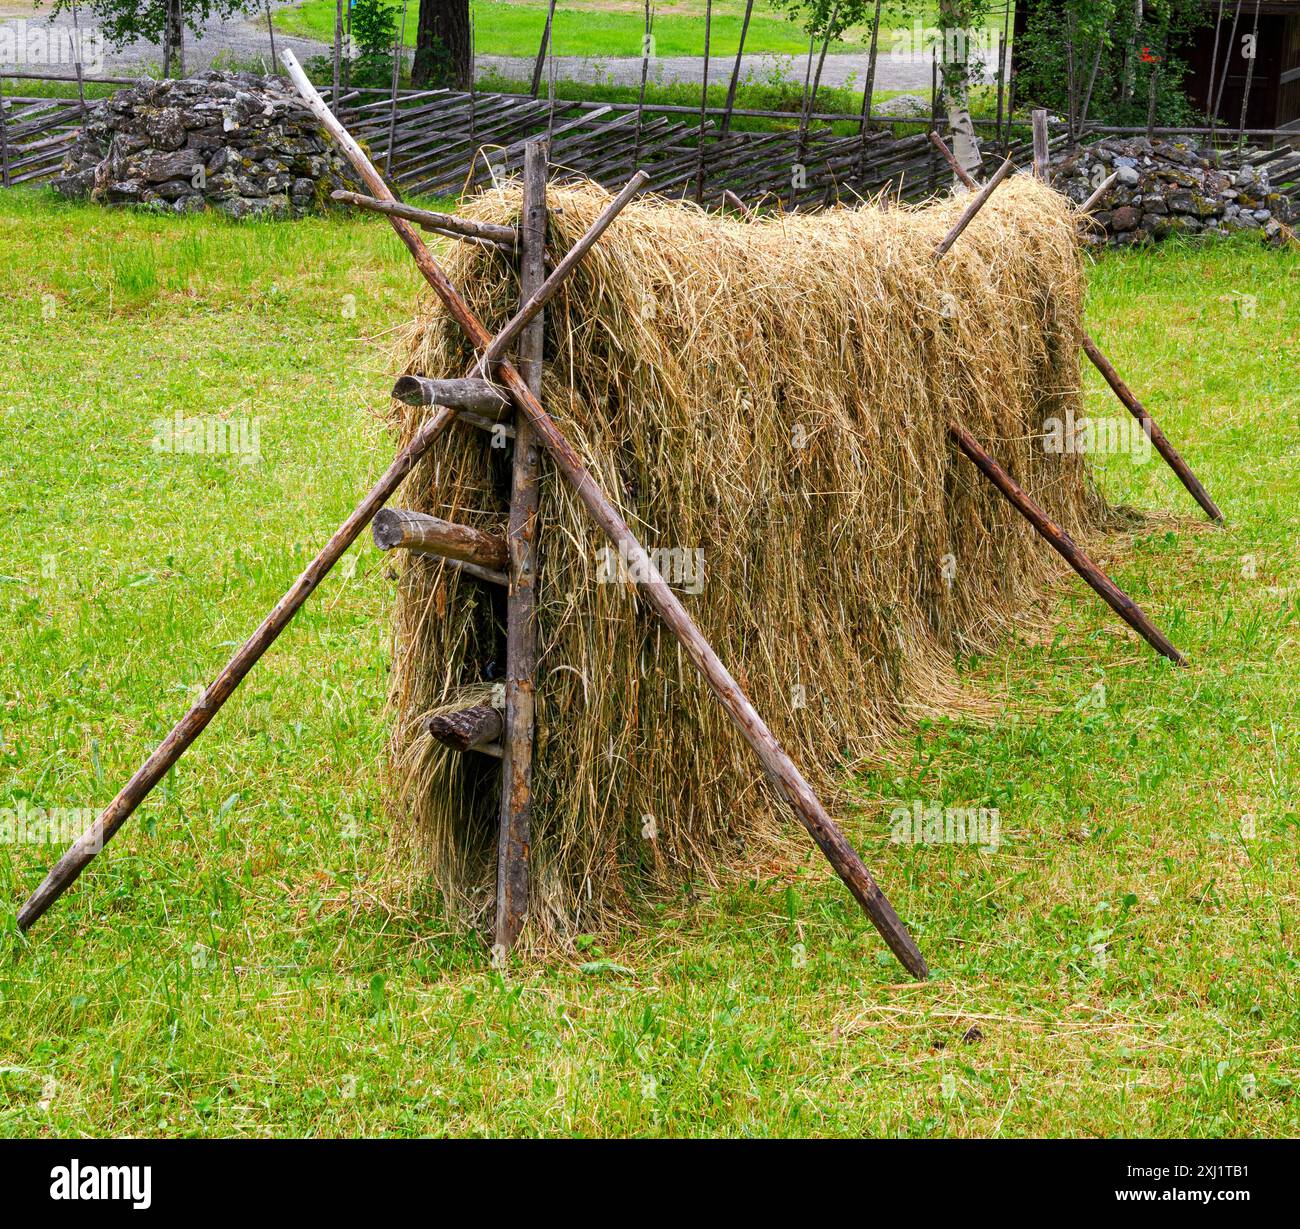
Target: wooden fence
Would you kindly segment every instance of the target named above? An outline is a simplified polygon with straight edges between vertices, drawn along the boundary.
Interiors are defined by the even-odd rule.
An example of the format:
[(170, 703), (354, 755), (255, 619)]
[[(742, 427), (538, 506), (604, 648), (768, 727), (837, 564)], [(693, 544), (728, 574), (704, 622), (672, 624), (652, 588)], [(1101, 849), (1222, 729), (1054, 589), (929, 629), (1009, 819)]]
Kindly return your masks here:
[[(724, 112), (679, 106), (551, 101), (513, 94), (466, 93), (446, 90), (400, 91), (354, 89), (343, 93), (335, 110), (401, 194), (408, 197), (451, 195), (521, 170), (527, 140), (550, 133), (552, 166), (616, 187), (644, 168), (655, 192), (716, 204), (727, 189), (748, 202), (763, 200), (789, 209), (872, 195), (887, 190), (909, 201), (924, 198), (948, 183), (948, 173), (925, 136), (926, 121), (876, 117), (864, 138), (858, 116), (818, 113), (805, 116), (737, 109), (730, 113), (731, 131), (722, 131)], [(8, 97), (0, 115), (0, 158), (5, 186), (48, 180), (58, 173), (82, 119), (82, 105), (77, 99)], [(1250, 158), (1268, 164), (1274, 185), (1300, 201), (1300, 153), (1285, 145)], [(989, 170), (1008, 153), (1020, 164), (1028, 163), (1032, 145), (1023, 129), (986, 131), (985, 147)], [(1068, 140), (1062, 131), (1052, 142), (1059, 148)], [(942, 133), (946, 122), (935, 116), (934, 126)]]

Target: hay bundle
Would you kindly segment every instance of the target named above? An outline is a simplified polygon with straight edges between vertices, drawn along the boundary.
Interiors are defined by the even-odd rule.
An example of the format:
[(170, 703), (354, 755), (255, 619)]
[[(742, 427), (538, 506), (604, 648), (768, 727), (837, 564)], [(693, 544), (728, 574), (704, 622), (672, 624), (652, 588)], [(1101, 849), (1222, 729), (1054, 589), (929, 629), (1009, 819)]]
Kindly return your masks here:
[[(1065, 199), (1025, 177), (1006, 183), (938, 266), (930, 254), (960, 212), (959, 200), (920, 209), (846, 209), (746, 223), (647, 198), (628, 206), (548, 309), (543, 402), (680, 593), (693, 616), (815, 787), (832, 795), (845, 770), (920, 713), (956, 704), (953, 653), (989, 649), (1057, 571), (1052, 555), (950, 447), (947, 422), (962, 421), (1070, 533), (1086, 535), (1101, 514), (1079, 456), (1043, 449), (1044, 419), (1078, 410), (1082, 265)], [(690, 662), (633, 591), (571, 490), (548, 469), (541, 490), (538, 687), (531, 937), (560, 936), (629, 915), (638, 892), (712, 873), (781, 833), (786, 813)], [(499, 774), (495, 760), (444, 751), (419, 732), (429, 712), (481, 701), (505, 666), (502, 596), (426, 557), (405, 560), (397, 613), (392, 754), (395, 806), (419, 835), (438, 887), (462, 916), (480, 918), (493, 902)], [(443, 518), (499, 528), (504, 522), (510, 466), (477, 430), (457, 427), (409, 483), (405, 503)], [(453, 280), (491, 330), (517, 309), (517, 277), (498, 256), (461, 244), (447, 262)], [(473, 357), (451, 319), (435, 308), (406, 337), (408, 371), (431, 376), (463, 376)], [(610, 199), (592, 184), (551, 189), (550, 255), (558, 261)], [(519, 190), (508, 186), (474, 199), (464, 212), (483, 221), (517, 222)], [(401, 431), (409, 438), (422, 412), (402, 408)]]

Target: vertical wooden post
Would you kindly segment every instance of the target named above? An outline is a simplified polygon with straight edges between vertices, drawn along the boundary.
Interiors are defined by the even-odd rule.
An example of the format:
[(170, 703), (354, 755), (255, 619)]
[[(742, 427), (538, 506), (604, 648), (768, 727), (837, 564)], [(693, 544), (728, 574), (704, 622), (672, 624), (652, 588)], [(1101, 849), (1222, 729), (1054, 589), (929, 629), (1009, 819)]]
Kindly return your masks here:
[(344, 5), (342, 0), (336, 0), (334, 33), (332, 91), (330, 102), (333, 110), (337, 114), (340, 108), (340, 81), (343, 38)]
[(7, 132), (7, 118), (5, 114), (5, 102), (3, 88), (3, 79), (0, 77), (0, 181), (7, 190), (11, 185), (10, 162)]
[(712, 0), (706, 0), (706, 21), (704, 35), (703, 71), (699, 129), (697, 141), (697, 158), (695, 198), (697, 204), (703, 205), (705, 186), (705, 134), (707, 119), (709, 66), (711, 43)]
[(1048, 112), (1044, 109), (1035, 109), (1032, 114), (1033, 142), (1033, 172), (1036, 177), (1045, 182), (1049, 180), (1049, 164), (1050, 156), (1049, 141)]
[[(510, 582), (507, 603), (507, 638), (504, 729), (495, 944), (499, 954), (511, 950), (525, 922), (528, 909), (532, 763), (535, 717), (535, 674), (537, 650), (535, 541), (538, 517), (540, 445), (525, 415), (517, 415), (507, 540)], [(528, 302), (545, 281), (546, 191), (549, 146), (544, 140), (531, 141), (525, 148), (521, 229), (521, 305)], [(518, 350), (519, 368), (533, 396), (541, 396), (544, 313), (538, 313), (520, 335)]]

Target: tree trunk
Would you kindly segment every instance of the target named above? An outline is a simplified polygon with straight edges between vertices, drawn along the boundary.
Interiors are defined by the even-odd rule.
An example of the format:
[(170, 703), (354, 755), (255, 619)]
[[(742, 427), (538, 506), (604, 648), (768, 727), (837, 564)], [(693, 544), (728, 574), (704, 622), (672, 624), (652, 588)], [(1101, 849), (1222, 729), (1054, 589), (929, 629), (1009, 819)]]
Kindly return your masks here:
[(941, 94), (949, 125), (950, 142), (955, 156), (963, 169), (977, 177), (982, 169), (982, 157), (969, 107), (969, 90), (970, 68), (965, 37), (958, 34), (968, 29), (971, 23), (965, 0), (940, 0), (940, 30), (943, 36), (941, 75)]
[(473, 70), (468, 0), (420, 0), (416, 47), (411, 76), (412, 86), (425, 87), (435, 83), (441, 65), (445, 65), (449, 80), (447, 84), (463, 90), (470, 88), (473, 80)]

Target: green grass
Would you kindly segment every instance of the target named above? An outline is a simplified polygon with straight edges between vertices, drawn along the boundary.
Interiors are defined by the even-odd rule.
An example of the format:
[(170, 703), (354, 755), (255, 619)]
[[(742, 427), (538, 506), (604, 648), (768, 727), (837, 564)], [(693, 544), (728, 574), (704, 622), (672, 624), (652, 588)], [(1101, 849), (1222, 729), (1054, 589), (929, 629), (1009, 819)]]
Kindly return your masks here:
[[(556, 56), (641, 57), (645, 24), (643, 6), (633, 2), (610, 4), (608, 0), (567, 0), (557, 6), (552, 28)], [(537, 54), (546, 18), (547, 0), (477, 0), (472, 4), (476, 49), (479, 54), (532, 57)], [(705, 25), (703, 0), (682, 0), (677, 4), (656, 6), (653, 30), (657, 57), (703, 55)], [(761, 2), (755, 8), (746, 37), (746, 51), (806, 55), (809, 39), (801, 25)], [(286, 33), (332, 43), (336, 10), (333, 0), (309, 0), (302, 5), (276, 12), (276, 27)], [(745, 0), (717, 0), (713, 7), (710, 43), (711, 55), (734, 55), (738, 47)], [(910, 13), (930, 14), (935, 5), (890, 4), (882, 12), (882, 29), (911, 24)], [(854, 27), (830, 52), (859, 51), (869, 44), (869, 31)], [(408, 13), (405, 44), (415, 44), (415, 22)]]
[[(425, 896), (395, 890), (380, 777), (392, 578), (365, 543), (327, 581), (202, 739), (80, 881), (27, 938), (14, 932), (14, 912), (59, 848), (0, 844), (0, 1134), (500, 1134), (1294, 1135), (1300, 1127), (1296, 940), (1299, 525), (1298, 256), (1241, 244), (1107, 256), (1091, 274), (1090, 326), (1228, 511), (1228, 528), (1210, 529), (1161, 464), (1106, 458), (1099, 477), (1110, 497), (1165, 515), (1105, 551), (1115, 576), (1192, 658), (1184, 672), (1162, 665), (1079, 584), (1064, 584), (1051, 602), (1052, 631), (963, 666), (971, 687), (1003, 699), (997, 723), (930, 722), (861, 782), (861, 807), (840, 817), (932, 961), (933, 981), (909, 984), (818, 855), (684, 898), (649, 915), (645, 928), (551, 965), (490, 972), (478, 940), (448, 931)], [(11, 357), (0, 371), (6, 545), (0, 570), (0, 807), (102, 807), (392, 456), (377, 419), (391, 381), (390, 330), (409, 317), (419, 288), (410, 262), (386, 226), (354, 218), (243, 226), (58, 205), (43, 193), (0, 195), (0, 337)], [(998, 852), (889, 844), (888, 813), (900, 798), (1000, 808), (1004, 843)], [(260, 420), (260, 461), (156, 452), (154, 422), (176, 414)], [(1090, 371), (1089, 406), (1118, 412)]]

